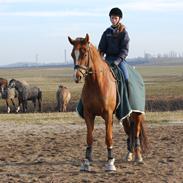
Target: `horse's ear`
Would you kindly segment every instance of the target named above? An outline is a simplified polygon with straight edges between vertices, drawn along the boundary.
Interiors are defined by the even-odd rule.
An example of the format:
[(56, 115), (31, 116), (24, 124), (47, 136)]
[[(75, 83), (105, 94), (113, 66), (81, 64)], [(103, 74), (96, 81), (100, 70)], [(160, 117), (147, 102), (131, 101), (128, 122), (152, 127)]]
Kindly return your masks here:
[(68, 39), (71, 44), (74, 45), (74, 40), (68, 36)]
[(85, 39), (86, 42), (89, 43), (89, 34), (87, 32)]

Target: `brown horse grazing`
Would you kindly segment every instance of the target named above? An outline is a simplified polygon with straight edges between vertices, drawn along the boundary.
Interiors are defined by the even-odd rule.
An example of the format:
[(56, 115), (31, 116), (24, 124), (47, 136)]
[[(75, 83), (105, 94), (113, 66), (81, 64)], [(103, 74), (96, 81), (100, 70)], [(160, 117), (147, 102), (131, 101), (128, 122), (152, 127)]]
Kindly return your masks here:
[[(113, 114), (115, 110), (117, 104), (116, 99), (117, 101), (116, 81), (108, 65), (101, 57), (99, 53), (95, 47), (89, 42), (89, 36), (87, 33), (85, 38), (77, 38), (74, 40), (68, 37), (69, 42), (73, 45), (73, 49), (71, 55), (74, 61), (75, 76), (75, 82), (78, 83), (83, 77), (85, 80), (84, 85), (82, 90), (81, 99), (83, 106), (83, 115), (86, 123), (87, 129), (87, 144), (85, 160), (81, 166), (81, 170), (86, 171), (90, 171), (90, 162), (92, 158), (93, 130), (94, 130), (94, 120), (96, 116), (101, 116), (105, 120), (106, 132), (106, 136), (105, 141), (107, 146), (108, 154), (108, 160), (106, 166), (106, 171), (115, 171), (114, 160), (112, 152), (112, 142)], [(145, 144), (146, 137), (144, 131), (143, 124), (144, 118), (144, 114), (136, 112), (132, 112), (130, 116), (130, 120), (124, 119), (123, 123), (125, 130), (128, 136), (128, 147), (134, 142), (134, 150), (129, 147), (128, 149), (127, 160), (132, 160), (132, 154), (134, 151), (135, 160), (138, 162), (142, 162), (141, 149), (142, 145)], [(134, 122), (132, 126), (134, 126), (133, 131), (129, 120)], [(133, 136), (134, 141), (131, 140), (131, 136)]]
[(6, 101), (7, 109), (7, 113), (10, 113), (11, 111), (11, 109), (8, 101), (11, 100), (12, 103), (15, 110), (16, 110), (16, 106), (14, 100), (17, 96), (17, 94), (15, 90), (16, 89), (9, 89), (8, 86), (8, 81), (6, 79), (2, 78), (0, 78), (0, 92), (2, 99), (5, 99)]
[(0, 78), (0, 92), (3, 99), (3, 96), (6, 89), (8, 86), (8, 81), (6, 79), (2, 78)]
[(58, 89), (56, 93), (57, 107), (56, 107), (59, 112), (66, 112), (67, 110), (67, 106), (71, 98), (71, 94), (68, 88), (64, 86), (60, 85), (59, 84)]

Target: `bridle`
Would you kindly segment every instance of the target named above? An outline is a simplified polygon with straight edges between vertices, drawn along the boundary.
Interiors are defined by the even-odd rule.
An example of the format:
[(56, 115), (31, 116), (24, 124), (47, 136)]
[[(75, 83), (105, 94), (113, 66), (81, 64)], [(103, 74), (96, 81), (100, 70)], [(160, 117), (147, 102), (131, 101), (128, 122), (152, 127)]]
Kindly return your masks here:
[(90, 45), (89, 44), (91, 43), (88, 43), (88, 44), (87, 48), (88, 47), (87, 51), (88, 55), (87, 64), (86, 65), (82, 65), (76, 64), (74, 67), (75, 70), (79, 71), (82, 75), (84, 77), (85, 77), (89, 74), (90, 74), (94, 73), (92, 72), (92, 68), (90, 67), (91, 53), (90, 49)]

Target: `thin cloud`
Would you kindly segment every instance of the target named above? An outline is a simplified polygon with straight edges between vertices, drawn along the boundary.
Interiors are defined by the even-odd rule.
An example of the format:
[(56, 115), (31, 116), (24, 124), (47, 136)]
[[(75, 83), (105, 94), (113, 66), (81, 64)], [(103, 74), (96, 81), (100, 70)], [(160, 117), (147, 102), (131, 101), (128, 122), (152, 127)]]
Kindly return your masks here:
[(57, 17), (74, 16), (93, 16), (91, 17), (97, 16), (101, 16), (104, 14), (100, 13), (87, 12), (71, 11), (52, 11), (54, 12), (49, 11), (43, 12), (44, 11), (40, 11), (36, 12), (0, 12), (0, 16), (22, 16), (39, 17)]
[(172, 1), (174, 0), (161, 0), (147, 1), (143, 0), (145, 1), (138, 1), (126, 3), (121, 4), (117, 5), (123, 7), (126, 9), (132, 10), (147, 11), (172, 11), (183, 10), (183, 2), (179, 0), (175, 1), (177, 0)]
[(0, 0), (0, 3), (5, 3), (9, 4), (16, 3), (40, 3), (43, 2), (41, 3), (48, 2), (62, 2), (58, 0)]

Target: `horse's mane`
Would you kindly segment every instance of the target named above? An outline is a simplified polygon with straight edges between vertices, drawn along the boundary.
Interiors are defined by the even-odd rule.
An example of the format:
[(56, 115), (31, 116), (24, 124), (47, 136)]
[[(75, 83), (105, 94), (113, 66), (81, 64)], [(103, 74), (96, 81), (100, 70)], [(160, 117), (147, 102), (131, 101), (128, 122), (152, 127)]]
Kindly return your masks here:
[(58, 86), (58, 91), (60, 91), (64, 89), (65, 90), (69, 89), (65, 86), (61, 85)]
[(102, 66), (102, 67), (109, 68), (109, 66), (105, 59), (102, 57), (99, 51), (94, 45), (90, 43), (90, 50), (92, 54), (93, 60), (96, 60), (98, 66), (101, 62)]
[(22, 87), (28, 87), (29, 85), (26, 81), (22, 80), (19, 80), (13, 79), (16, 83), (16, 85), (18, 85)]
[(26, 84), (25, 86), (21, 81), (15, 79), (11, 79), (13, 80), (9, 80), (11, 81), (8, 83), (15, 82), (16, 87), (14, 88), (17, 88), (21, 90), (24, 88), (26, 88)]
[(25, 86), (29, 86), (29, 84), (24, 80), (18, 80)]
[(21, 82), (18, 80), (14, 80), (16, 84), (17, 84), (21, 86), (23, 86), (22, 82)]
[(90, 48), (92, 52), (93, 56), (94, 56), (100, 59), (101, 61), (106, 62), (103, 58), (102, 56), (101, 58), (101, 56), (98, 49), (91, 43), (90, 44)]

